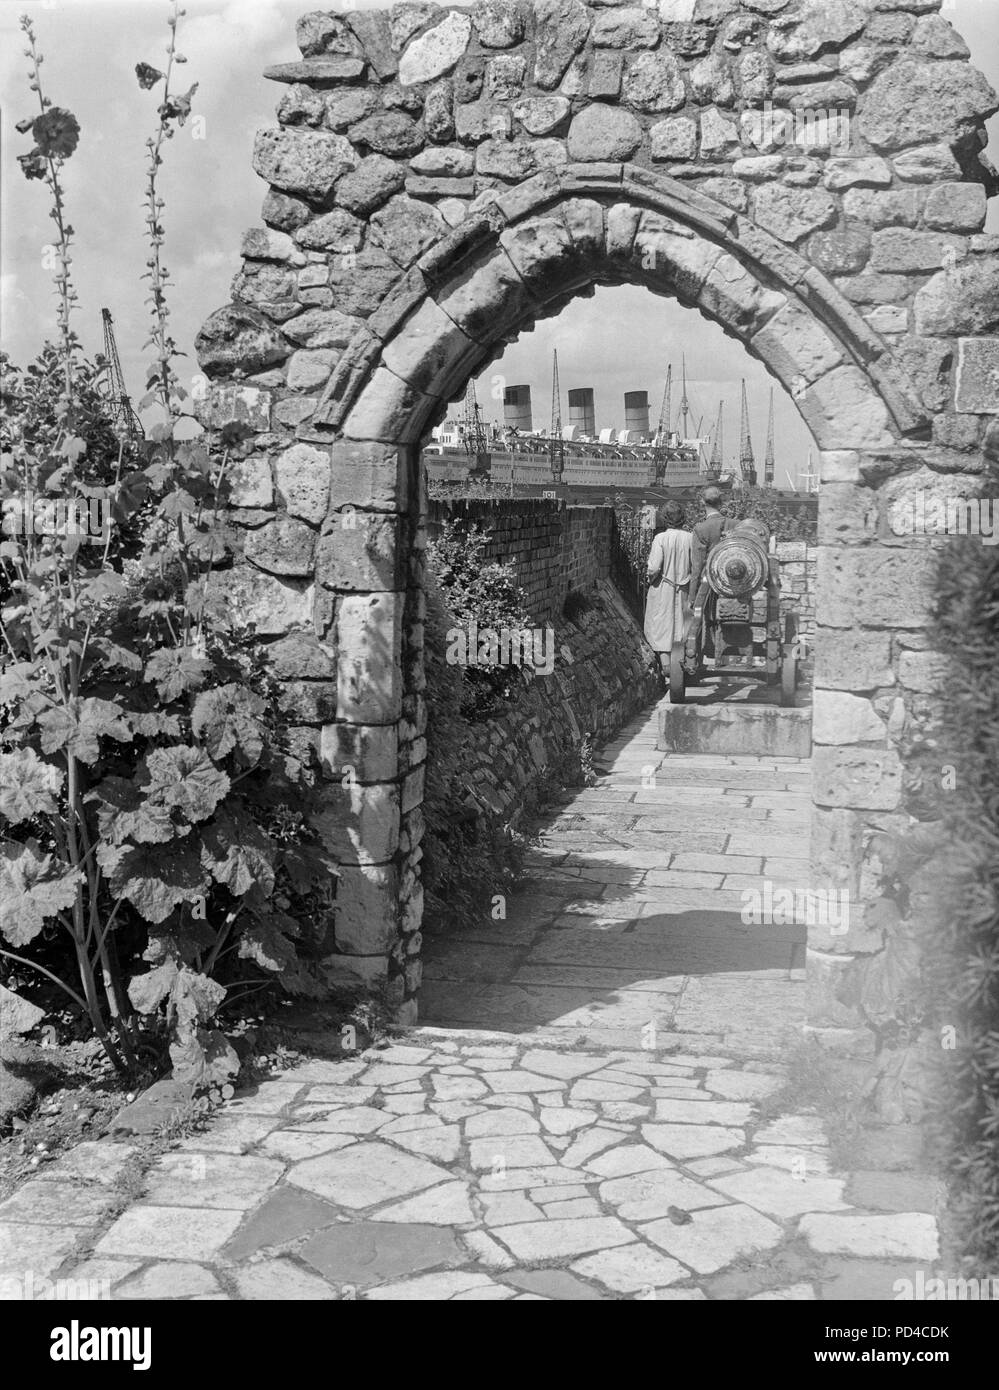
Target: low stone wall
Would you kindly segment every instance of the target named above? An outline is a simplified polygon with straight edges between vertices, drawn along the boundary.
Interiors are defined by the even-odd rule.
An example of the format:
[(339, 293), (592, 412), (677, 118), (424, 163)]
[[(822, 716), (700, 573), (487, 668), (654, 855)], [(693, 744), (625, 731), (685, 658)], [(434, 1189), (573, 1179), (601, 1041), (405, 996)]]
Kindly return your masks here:
[(574, 506), (565, 502), (539, 499), (458, 499), (432, 500), (428, 505), (427, 527), (430, 540), (439, 535), (444, 524), (451, 520), (466, 528), (474, 525), (490, 535), (484, 553), (490, 562), (513, 564), (532, 619), (541, 623), (555, 620), (561, 613), (565, 597), (571, 589), (586, 590), (609, 576), (612, 508), (600, 506)]
[(510, 815), (523, 803), (526, 792), (547, 772), (563, 764), (588, 735), (596, 745), (606, 740), (636, 713), (662, 694), (653, 655), (611, 581), (599, 578), (587, 592), (589, 607), (570, 621), (554, 618), (556, 658), (551, 675), (534, 675), (502, 715), (471, 727), (460, 757), (467, 770), (468, 805)]

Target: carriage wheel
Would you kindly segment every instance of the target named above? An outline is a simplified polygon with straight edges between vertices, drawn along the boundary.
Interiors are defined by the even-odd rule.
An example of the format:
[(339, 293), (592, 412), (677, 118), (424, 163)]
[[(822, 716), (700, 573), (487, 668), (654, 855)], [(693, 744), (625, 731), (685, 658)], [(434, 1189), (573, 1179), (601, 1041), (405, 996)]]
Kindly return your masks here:
[(781, 662), (781, 706), (786, 707), (793, 707), (795, 703), (797, 680), (797, 636), (798, 630), (797, 615), (793, 612), (786, 615), (784, 638)]
[(685, 703), (686, 675), (684, 669), (684, 644), (681, 640), (672, 645), (670, 656), (669, 691), (671, 704)]

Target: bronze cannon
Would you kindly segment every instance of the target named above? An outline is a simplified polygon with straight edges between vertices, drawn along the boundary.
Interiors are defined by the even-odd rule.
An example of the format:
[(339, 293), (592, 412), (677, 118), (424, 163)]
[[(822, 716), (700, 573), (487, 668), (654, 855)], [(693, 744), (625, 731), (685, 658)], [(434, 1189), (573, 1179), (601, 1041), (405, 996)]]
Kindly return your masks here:
[[(794, 706), (797, 682), (798, 632), (797, 613), (788, 612), (782, 625), (780, 611), (780, 576), (777, 556), (770, 553), (770, 531), (761, 520), (747, 519), (730, 525), (709, 553), (701, 581), (687, 608), (683, 637), (673, 645), (670, 662), (670, 694), (673, 704), (685, 701), (687, 684), (695, 682), (705, 669), (705, 652), (709, 645), (715, 658), (711, 674), (748, 676), (763, 679), (770, 685), (780, 685), (781, 705)], [(763, 665), (756, 664), (752, 631), (754, 596), (764, 591), (766, 595), (765, 658)]]

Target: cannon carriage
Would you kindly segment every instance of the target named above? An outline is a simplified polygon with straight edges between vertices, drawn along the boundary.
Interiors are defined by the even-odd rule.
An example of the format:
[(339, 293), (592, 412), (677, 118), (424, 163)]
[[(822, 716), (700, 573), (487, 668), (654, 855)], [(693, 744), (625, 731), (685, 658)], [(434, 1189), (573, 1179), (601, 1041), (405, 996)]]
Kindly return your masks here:
[[(712, 675), (737, 675), (764, 679), (768, 685), (779, 685), (781, 706), (794, 706), (798, 675), (798, 615), (792, 611), (781, 622), (779, 562), (769, 550), (770, 532), (762, 521), (747, 518), (730, 527), (709, 553), (700, 582), (687, 610), (682, 639), (674, 643), (670, 658), (669, 690), (672, 703), (684, 703), (688, 684), (694, 683), (705, 670), (705, 655), (709, 646), (714, 656)], [(765, 661), (762, 667), (754, 663), (753, 620), (754, 597), (761, 592), (766, 594), (765, 634)]]

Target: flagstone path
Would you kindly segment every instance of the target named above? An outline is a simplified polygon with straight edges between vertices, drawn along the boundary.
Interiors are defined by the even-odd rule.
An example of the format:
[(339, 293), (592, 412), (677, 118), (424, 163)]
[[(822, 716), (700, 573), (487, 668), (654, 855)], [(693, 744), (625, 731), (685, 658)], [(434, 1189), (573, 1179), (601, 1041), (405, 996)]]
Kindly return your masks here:
[(575, 793), (542, 827), (529, 882), (498, 917), (452, 937), (427, 941), (422, 1026), (350, 1061), (313, 1060), (267, 1079), (227, 1104), (204, 1132), (179, 1142), (150, 1166), (139, 1194), (122, 1212), (118, 1186), (131, 1146), (107, 1141), (79, 1145), (0, 1206), (0, 1275), (93, 1281), (94, 1296), (155, 1299), (594, 1300), (611, 1299), (893, 1299), (896, 1280), (931, 1276), (938, 1256), (939, 1185), (918, 1171), (910, 1131), (886, 1131), (867, 1136), (863, 1171), (834, 1173), (822, 1122), (812, 1113), (760, 1113), (784, 1083), (783, 1062), (803, 1019), (804, 976), (800, 929), (744, 925), (745, 893), (762, 892), (765, 883), (804, 886), (808, 764), (750, 759), (672, 758), (654, 752), (654, 718), (637, 721), (603, 751), (599, 786)]

